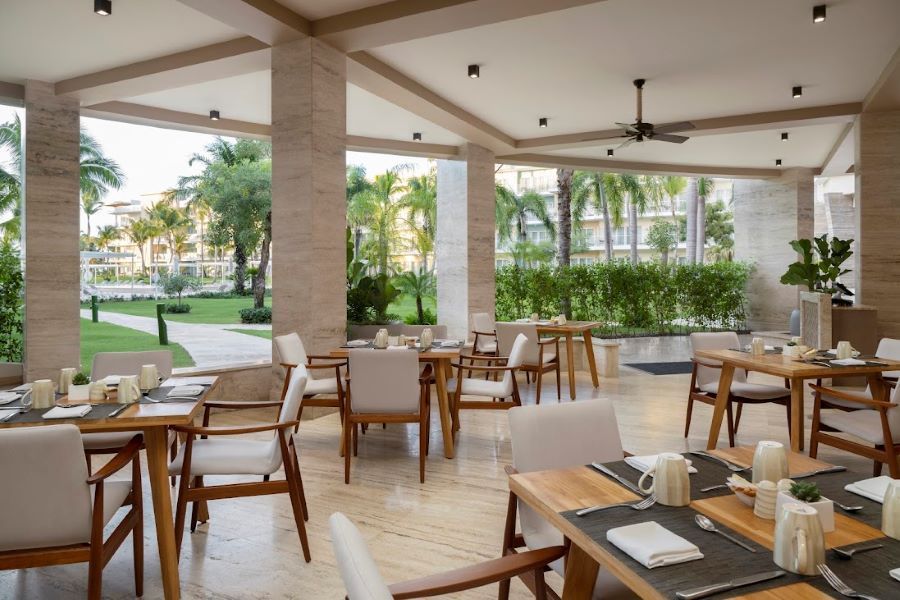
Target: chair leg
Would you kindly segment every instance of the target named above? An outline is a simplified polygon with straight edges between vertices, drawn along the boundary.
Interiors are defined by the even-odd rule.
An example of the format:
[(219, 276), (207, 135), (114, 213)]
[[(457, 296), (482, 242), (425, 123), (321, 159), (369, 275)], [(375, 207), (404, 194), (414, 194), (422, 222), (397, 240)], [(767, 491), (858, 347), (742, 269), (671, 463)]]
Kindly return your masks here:
[(353, 426), (349, 414), (345, 414), (343, 433), (344, 441), (344, 474), (345, 484), (349, 484), (351, 452), (350, 450), (351, 440), (351, 427)]
[(143, 530), (143, 500), (142, 496), (140, 466), (136, 459), (133, 463), (132, 476), (132, 510), (136, 511), (137, 519), (132, 533), (134, 574), (135, 582), (135, 593), (137, 597), (143, 597), (144, 561)]
[(543, 373), (541, 369), (536, 372), (536, 405), (540, 405), (542, 386), (542, 375)]
[(427, 452), (428, 428), (425, 411), (421, 411), (424, 413), (420, 417), (420, 442), (419, 465), (420, 483), (424, 483), (425, 479), (425, 464)]
[(293, 455), (293, 463), (296, 476), (296, 483), (302, 507), (304, 520), (309, 521), (309, 514), (300, 469), (296, 450)]
[(789, 441), (791, 438), (791, 427), (792, 411), (791, 402), (789, 399), (786, 403), (786, 408), (787, 424), (789, 437)]
[(561, 402), (561, 367), (559, 362), (557, 362), (556, 367), (556, 375), (557, 393), (558, 401)]
[(895, 446), (891, 443), (887, 443), (885, 446), (886, 455), (890, 476), (895, 479), (900, 478), (900, 462), (898, 462), (898, 457)]
[(689, 395), (687, 406), (684, 433), (684, 438), (688, 438), (689, 434), (689, 430), (691, 422), (693, 405), (693, 399)]
[[(195, 532), (198, 519), (199, 509), (200, 505), (200, 501), (193, 501), (192, 504), (191, 509), (190, 532), (193, 533)], [(203, 476), (198, 476), (194, 478), (194, 488), (203, 488)]]
[(534, 572), (534, 591), (536, 600), (546, 600), (547, 596), (547, 591), (544, 576), (544, 572), (543, 568), (537, 568)]
[(175, 522), (176, 555), (180, 558), (180, 553), (182, 544), (185, 521), (186, 516), (187, 502), (186, 498), (189, 487), (189, 483), (190, 477), (181, 477), (179, 484), (179, 491), (176, 503)]
[(88, 600), (101, 600), (102, 596), (102, 583), (103, 561), (102, 542), (96, 549), (92, 543), (90, 550), (90, 557), (88, 567), (88, 585), (87, 596)]
[[(300, 540), (305, 562), (310, 563), (311, 557), (305, 524), (304, 509), (301, 500), (301, 492), (297, 477), (300, 471), (295, 471), (294, 466), (289, 460), (283, 460), (284, 464), (285, 476), (288, 482), (288, 491), (292, 506), (294, 517)], [(282, 440), (282, 449), (286, 447)]]
[(728, 433), (729, 444), (730, 448), (735, 446), (735, 440), (736, 428), (734, 424), (732, 409), (732, 403), (729, 401), (726, 405), (727, 433)]
[(743, 402), (737, 402), (737, 409), (735, 417), (733, 429), (735, 434), (737, 433), (742, 414)]
[(91, 475), (92, 473), (92, 459), (90, 454), (86, 452), (85, 453), (85, 457), (87, 468), (88, 474)]
[(361, 424), (355, 423), (352, 431), (353, 439), (353, 454), (355, 457), (358, 456), (358, 442), (360, 435), (360, 431), (365, 432), (365, 424), (359, 425)]
[[(877, 459), (873, 461), (873, 477), (877, 477), (881, 476), (883, 468), (883, 463)], [(876, 446), (876, 450), (882, 450), (885, 448), (882, 446)]]
[(530, 372), (528, 371), (525, 372), (526, 376), (526, 384), (529, 384), (530, 386), (531, 381)]

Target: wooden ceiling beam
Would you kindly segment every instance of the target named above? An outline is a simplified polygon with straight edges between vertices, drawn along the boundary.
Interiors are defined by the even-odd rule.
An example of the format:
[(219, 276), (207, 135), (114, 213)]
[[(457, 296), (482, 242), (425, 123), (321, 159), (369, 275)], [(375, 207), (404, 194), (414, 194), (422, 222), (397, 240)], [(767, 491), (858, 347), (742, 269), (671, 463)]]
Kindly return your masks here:
[(898, 48), (863, 102), (863, 112), (869, 112), (896, 110), (900, 109), (900, 48)]
[(208, 116), (127, 102), (113, 101), (81, 107), (81, 115), (135, 124), (146, 125), (207, 134), (260, 139), (268, 139), (271, 134), (271, 125), (223, 118), (216, 121), (211, 120)]
[(273, 0), (178, 0), (182, 3), (245, 34), (270, 45), (285, 43), (309, 35), (311, 31), (311, 23), (305, 18)]

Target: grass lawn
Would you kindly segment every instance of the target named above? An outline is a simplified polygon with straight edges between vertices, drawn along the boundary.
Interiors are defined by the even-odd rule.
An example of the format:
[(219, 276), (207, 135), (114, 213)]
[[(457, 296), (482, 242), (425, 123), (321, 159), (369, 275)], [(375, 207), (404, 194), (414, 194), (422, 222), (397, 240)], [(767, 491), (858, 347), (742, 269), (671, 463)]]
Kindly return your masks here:
[[(399, 315), (401, 320), (410, 315), (415, 315), (416, 311), (416, 307), (415, 298), (406, 296), (402, 296), (389, 306), (388, 313)], [(436, 313), (436, 303), (435, 299), (423, 298), (423, 309)]]
[(167, 346), (160, 346), (156, 336), (131, 329), (103, 322), (93, 323), (88, 319), (81, 319), (81, 361), (82, 369), (89, 372), (94, 354), (103, 351), (141, 351), (167, 349), (173, 351), (174, 367), (187, 367), (194, 366), (194, 362), (184, 348), (178, 344), (171, 343)]
[[(171, 321), (218, 324), (240, 323), (239, 310), (245, 308), (252, 308), (253, 300), (250, 296), (237, 298), (187, 298), (182, 301), (191, 305), (191, 312), (184, 314), (165, 314), (165, 319)], [(157, 301), (151, 300), (139, 300), (120, 302), (105, 302), (100, 304), (100, 311), (123, 313), (140, 316), (155, 318)], [(265, 298), (265, 306), (271, 306), (271, 298)], [(162, 299), (157, 302), (173, 302), (173, 300)]]
[(258, 337), (267, 339), (271, 339), (272, 335), (271, 330), (244, 329), (236, 328), (234, 329), (226, 329), (229, 331)]

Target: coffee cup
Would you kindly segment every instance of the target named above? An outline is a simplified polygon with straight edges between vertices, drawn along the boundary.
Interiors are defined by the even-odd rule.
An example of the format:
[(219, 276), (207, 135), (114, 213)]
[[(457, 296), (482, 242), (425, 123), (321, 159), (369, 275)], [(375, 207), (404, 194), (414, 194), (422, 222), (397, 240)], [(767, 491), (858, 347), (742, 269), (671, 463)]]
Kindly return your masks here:
[(777, 482), (789, 476), (787, 457), (787, 453), (783, 444), (772, 441), (762, 441), (758, 443), (754, 454), (752, 468), (752, 483), (757, 484), (761, 481), (765, 480)]
[(842, 359), (851, 358), (853, 350), (850, 342), (846, 341), (838, 341), (836, 348), (836, 355), (837, 359)]
[[(690, 502), (690, 482), (687, 462), (682, 455), (675, 453), (661, 453), (658, 457), (656, 463), (649, 468), (640, 478), (638, 485), (642, 492), (655, 494), (659, 503), (663, 505), (674, 506), (687, 506)], [(652, 475), (653, 481), (649, 488), (643, 488), (643, 482)]]
[(159, 375), (157, 367), (153, 364), (142, 365), (140, 373), (140, 388), (144, 390), (150, 390), (159, 387)]
[(77, 373), (77, 369), (73, 368), (63, 368), (60, 372), (57, 388), (60, 394), (67, 394), (75, 374)]
[(882, 505), (882, 531), (888, 536), (895, 539), (900, 540), (900, 480), (894, 479), (889, 482)]
[(824, 535), (816, 509), (805, 504), (791, 503), (784, 505), (775, 528), (774, 561), (778, 566), (790, 572), (805, 575), (817, 575), (817, 565), (825, 563)]
[(49, 379), (41, 379), (33, 382), (31, 390), (32, 394), (33, 408), (37, 409), (50, 408), (55, 404), (55, 396), (54, 383)]
[(127, 404), (135, 402), (142, 396), (141, 391), (138, 385), (138, 375), (121, 376), (117, 389), (117, 399), (119, 404)]
[(106, 398), (106, 384), (102, 381), (94, 381), (89, 384), (89, 400), (92, 402), (103, 402)]

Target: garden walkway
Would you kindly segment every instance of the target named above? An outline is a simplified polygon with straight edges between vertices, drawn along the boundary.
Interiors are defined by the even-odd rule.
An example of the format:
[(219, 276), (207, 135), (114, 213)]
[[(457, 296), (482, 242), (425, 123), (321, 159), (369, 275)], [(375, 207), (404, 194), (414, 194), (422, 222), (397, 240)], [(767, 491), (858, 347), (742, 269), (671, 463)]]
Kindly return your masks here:
[[(199, 324), (167, 321), (168, 336), (170, 341), (181, 345), (191, 356), (197, 367), (201, 367), (271, 359), (271, 341), (267, 339), (227, 330), (231, 329), (270, 329), (270, 325), (216, 324)], [(133, 329), (157, 336), (157, 323), (155, 318), (144, 317), (118, 313), (100, 311), (99, 317), (101, 321)], [(90, 309), (81, 309), (81, 316), (86, 319), (91, 319)]]

